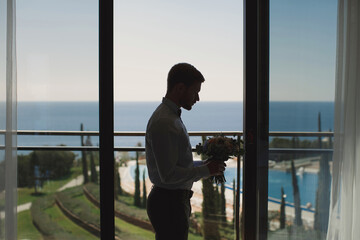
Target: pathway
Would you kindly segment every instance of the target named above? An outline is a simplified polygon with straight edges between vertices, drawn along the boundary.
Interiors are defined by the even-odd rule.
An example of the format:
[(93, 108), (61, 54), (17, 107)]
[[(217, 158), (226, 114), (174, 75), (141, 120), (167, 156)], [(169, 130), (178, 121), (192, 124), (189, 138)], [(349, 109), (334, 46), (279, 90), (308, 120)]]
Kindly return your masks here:
[[(83, 177), (84, 176), (80, 175), (79, 176), (73, 179), (66, 184), (64, 185), (56, 191), (62, 191), (65, 189), (80, 185), (83, 183)], [(31, 202), (27, 202), (29, 203), (22, 204), (17, 206), (17, 213), (30, 209), (32, 204)], [(0, 217), (3, 219), (5, 215), (3, 210), (0, 213)]]

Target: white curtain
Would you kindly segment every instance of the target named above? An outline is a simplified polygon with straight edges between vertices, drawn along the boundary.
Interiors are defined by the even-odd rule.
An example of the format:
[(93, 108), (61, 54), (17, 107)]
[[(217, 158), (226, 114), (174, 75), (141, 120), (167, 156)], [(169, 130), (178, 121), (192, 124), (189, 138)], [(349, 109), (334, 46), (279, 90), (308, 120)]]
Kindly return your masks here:
[(327, 238), (329, 240), (351, 240), (360, 239), (360, 0), (339, 0), (338, 7), (338, 22), (337, 55), (336, 90), (335, 105), (334, 146), (332, 187), (329, 223)]
[(0, 239), (13, 240), (17, 239), (17, 149), (16, 133), (17, 127), (17, 107), (16, 84), (16, 68), (15, 19), (15, 0), (0, 0), (1, 12), (1, 48), (2, 55), (1, 63), (6, 66), (1, 67), (1, 85), (5, 87), (6, 90), (5, 97), (1, 99), (2, 107), (1, 117), (5, 127), (5, 142), (3, 159), (0, 159), (3, 176), (1, 176), (1, 182), (0, 196), (2, 204), (1, 208), (0, 217), (1, 224)]

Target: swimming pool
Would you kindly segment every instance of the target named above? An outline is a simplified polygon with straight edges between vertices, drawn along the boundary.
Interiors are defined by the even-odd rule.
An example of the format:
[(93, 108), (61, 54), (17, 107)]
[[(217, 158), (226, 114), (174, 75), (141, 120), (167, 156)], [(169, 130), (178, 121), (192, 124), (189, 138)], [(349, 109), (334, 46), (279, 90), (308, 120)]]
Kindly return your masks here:
[[(270, 169), (269, 172), (268, 191), (271, 198), (281, 199), (281, 187), (283, 187), (286, 195), (286, 202), (293, 203), (293, 197), (292, 176), (290, 172), (283, 171)], [(304, 172), (304, 173), (297, 175), (298, 184), (300, 193), (300, 197), (301, 205), (305, 206), (307, 203), (311, 203), (313, 208), (315, 207), (316, 193), (318, 182), (318, 176), (316, 173), (312, 173)], [(225, 172), (226, 184), (227, 189), (232, 189), (232, 185), (233, 181), (236, 177), (236, 167), (228, 167)], [(148, 178), (147, 169), (145, 165), (140, 165), (140, 179), (142, 179), (143, 173), (145, 170), (145, 177)], [(135, 175), (135, 165), (130, 167), (130, 172), (133, 179)], [(242, 174), (239, 179), (242, 186)]]

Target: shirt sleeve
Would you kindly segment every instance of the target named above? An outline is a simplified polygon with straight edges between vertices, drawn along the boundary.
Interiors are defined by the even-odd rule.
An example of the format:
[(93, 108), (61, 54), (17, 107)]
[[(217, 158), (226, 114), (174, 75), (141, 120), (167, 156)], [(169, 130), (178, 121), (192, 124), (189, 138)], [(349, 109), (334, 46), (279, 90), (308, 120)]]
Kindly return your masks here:
[(204, 162), (202, 161), (194, 161), (194, 165), (195, 167), (202, 166)]
[(182, 167), (179, 163), (179, 131), (176, 127), (170, 120), (166, 119), (159, 119), (156, 124), (155, 123), (151, 132), (151, 143), (152, 149), (156, 164), (157, 169), (161, 182), (165, 184), (175, 184), (185, 182), (190, 180), (197, 181), (202, 178), (209, 176), (209, 171), (207, 166), (205, 165), (190, 167), (191, 168)]

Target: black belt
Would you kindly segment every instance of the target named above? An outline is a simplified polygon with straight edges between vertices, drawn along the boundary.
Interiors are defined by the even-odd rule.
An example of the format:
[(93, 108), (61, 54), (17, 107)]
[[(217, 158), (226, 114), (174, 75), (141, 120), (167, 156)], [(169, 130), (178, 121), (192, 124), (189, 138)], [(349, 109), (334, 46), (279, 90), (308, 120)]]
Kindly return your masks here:
[(193, 195), (193, 191), (192, 190), (180, 189), (168, 189), (160, 187), (153, 185), (152, 189), (153, 188), (156, 192), (157, 191), (164, 193), (178, 196), (182, 196), (182, 197), (190, 199)]

